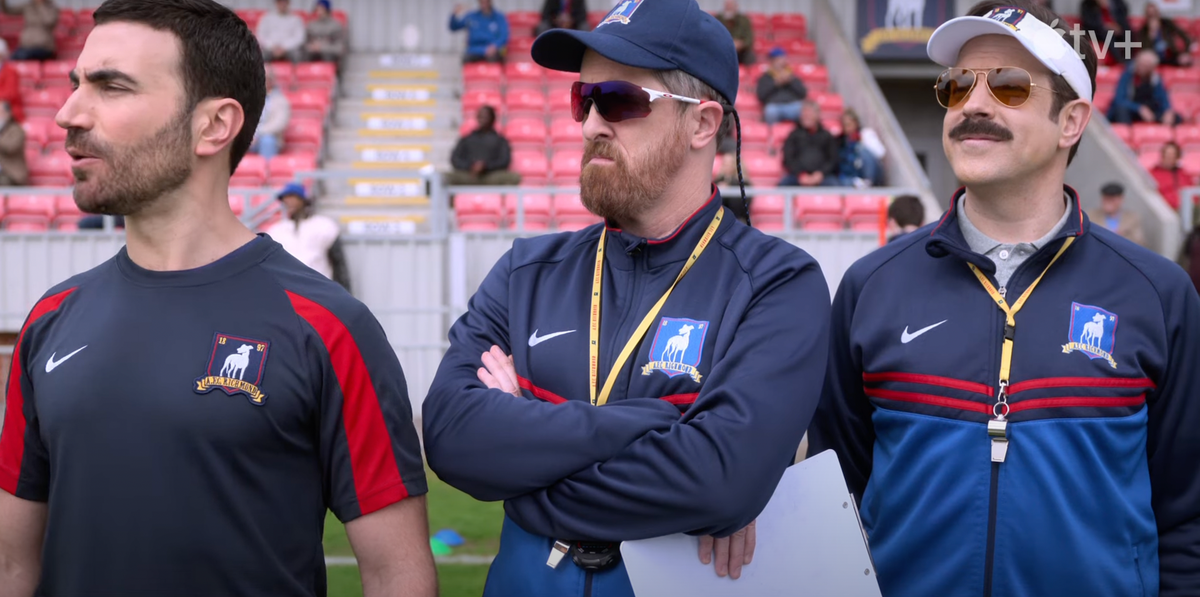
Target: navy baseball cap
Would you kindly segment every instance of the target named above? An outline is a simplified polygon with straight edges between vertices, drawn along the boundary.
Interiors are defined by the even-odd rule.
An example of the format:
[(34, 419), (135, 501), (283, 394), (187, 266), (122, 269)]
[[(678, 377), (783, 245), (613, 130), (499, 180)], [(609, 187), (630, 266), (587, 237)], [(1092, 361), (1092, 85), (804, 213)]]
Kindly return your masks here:
[(536, 39), (531, 51), (534, 61), (548, 69), (579, 73), (585, 50), (590, 49), (610, 60), (624, 65), (652, 70), (681, 70), (706, 83), (723, 96), (731, 105), (735, 102), (739, 81), (739, 67), (733, 39), (727, 28), (711, 15), (701, 10), (696, 0), (625, 0), (612, 9), (593, 31), (550, 29)]

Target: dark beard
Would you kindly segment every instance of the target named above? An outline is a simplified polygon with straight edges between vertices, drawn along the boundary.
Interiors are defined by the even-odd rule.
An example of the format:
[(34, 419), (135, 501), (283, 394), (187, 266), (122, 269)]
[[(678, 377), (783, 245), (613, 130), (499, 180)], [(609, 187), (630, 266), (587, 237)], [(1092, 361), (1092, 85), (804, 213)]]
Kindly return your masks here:
[(80, 129), (69, 129), (66, 146), (100, 159), (105, 166), (103, 172), (93, 173), (72, 169), (77, 182), (74, 189), (74, 198), (78, 207), (86, 213), (127, 216), (134, 215), (166, 194), (177, 189), (190, 177), (192, 170), (192, 137), (190, 127), (191, 115), (184, 110), (151, 137), (130, 147), (120, 148), (93, 138)]
[[(681, 169), (687, 150), (683, 126), (679, 124), (648, 151), (645, 159), (632, 165), (607, 141), (591, 141), (586, 144), (581, 175), (581, 201), (588, 210), (600, 217), (623, 224), (634, 221), (657, 203), (665, 193), (668, 183)], [(612, 164), (603, 166), (587, 164), (594, 156), (613, 160)]]

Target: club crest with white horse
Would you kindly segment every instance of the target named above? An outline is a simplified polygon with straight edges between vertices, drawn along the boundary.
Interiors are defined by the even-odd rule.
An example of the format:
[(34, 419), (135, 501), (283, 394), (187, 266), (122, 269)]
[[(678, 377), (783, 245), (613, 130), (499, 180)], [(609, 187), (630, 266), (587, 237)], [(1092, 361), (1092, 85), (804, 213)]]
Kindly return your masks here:
[(688, 375), (698, 384), (702, 376), (697, 369), (701, 359), (705, 337), (709, 327), (709, 322), (680, 318), (663, 317), (658, 325), (650, 352), (650, 361), (642, 367), (642, 375), (649, 375), (655, 371), (659, 371), (673, 378), (679, 375)]
[(270, 342), (220, 333), (216, 333), (204, 375), (195, 380), (195, 392), (202, 394), (221, 388), (227, 395), (244, 394), (252, 404), (263, 406), (266, 396), (260, 389)]
[(1095, 306), (1072, 303), (1070, 325), (1067, 344), (1063, 345), (1063, 353), (1081, 352), (1093, 359), (1103, 359), (1114, 369), (1118, 366), (1113, 356), (1118, 318), (1116, 314)]

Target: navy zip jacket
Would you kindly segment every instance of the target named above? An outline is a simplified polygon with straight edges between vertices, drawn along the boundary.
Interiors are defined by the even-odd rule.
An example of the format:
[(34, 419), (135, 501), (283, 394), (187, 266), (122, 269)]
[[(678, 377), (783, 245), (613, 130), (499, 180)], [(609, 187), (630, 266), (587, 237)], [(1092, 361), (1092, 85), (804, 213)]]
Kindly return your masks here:
[[(555, 539), (620, 542), (683, 532), (726, 536), (746, 526), (761, 512), (793, 456), (817, 403), (825, 366), (830, 299), (825, 278), (814, 260), (798, 248), (742, 225), (726, 210), (715, 237), (671, 295), (617, 379), (609, 403), (598, 408), (589, 403), (588, 330), (594, 266), (601, 224), (573, 233), (517, 240), (492, 270), (470, 302), (468, 312), (449, 330), (450, 345), (423, 406), (424, 438), (429, 465), (443, 480), (481, 500), (505, 500), (506, 518), (498, 557), (492, 567), (485, 594), (498, 596), (633, 595), (622, 565), (593, 576), (566, 560), (554, 570), (545, 564)], [(599, 367), (601, 384), (636, 326), (674, 280), (723, 202), (715, 191), (707, 203), (666, 240), (648, 240), (609, 229), (603, 274)], [(488, 388), (476, 378), (482, 354), (494, 344), (513, 356), (523, 398)]]
[[(953, 207), (940, 223), (899, 239), (856, 263), (846, 274), (834, 302), (830, 362), (821, 404), (809, 433), (811, 454), (834, 448), (860, 506), (884, 596), (970, 596), (1085, 595), (1091, 597), (1200, 595), (1200, 345), (1200, 299), (1182, 268), (1088, 221), (1081, 211), (1073, 212), (1059, 234), (1018, 268), (1005, 288), (1010, 305), (1045, 271), (1015, 319), (1010, 380), (1007, 458), (994, 464), (987, 426), (997, 402), (1005, 315), (966, 264), (974, 264), (995, 283), (992, 261), (968, 249)], [(1076, 239), (1047, 271), (1047, 265), (1070, 236)]]

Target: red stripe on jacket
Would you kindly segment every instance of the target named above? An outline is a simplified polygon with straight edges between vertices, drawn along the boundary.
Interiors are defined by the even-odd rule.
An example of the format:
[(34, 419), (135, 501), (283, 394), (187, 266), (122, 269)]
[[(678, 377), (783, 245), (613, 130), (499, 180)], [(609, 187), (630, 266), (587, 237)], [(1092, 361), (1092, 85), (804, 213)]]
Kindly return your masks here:
[(3, 428), (0, 432), (0, 488), (11, 494), (16, 494), (24, 453), (26, 428), (27, 424), (24, 414), (24, 398), (20, 384), (22, 366), (20, 360), (21, 347), (25, 332), (43, 316), (58, 309), (65, 300), (77, 288), (72, 288), (43, 299), (35, 305), (19, 335), (11, 360)]
[(342, 413), (356, 492), (361, 513), (365, 515), (408, 497), (409, 493), (403, 482), (393, 451), (391, 439), (386, 427), (377, 393), (359, 348), (351, 333), (340, 319), (324, 307), (309, 299), (289, 291), (287, 294), (297, 314), (309, 323), (316, 331), (326, 348), (343, 397)]

